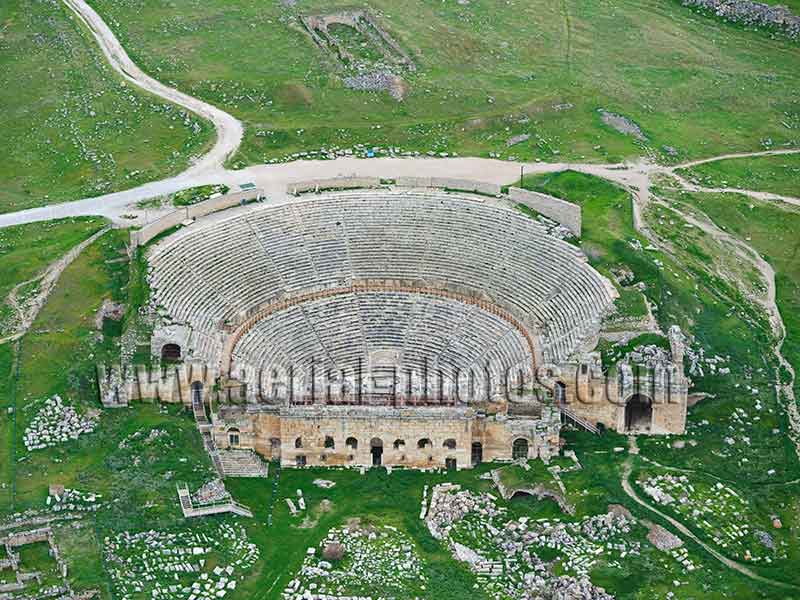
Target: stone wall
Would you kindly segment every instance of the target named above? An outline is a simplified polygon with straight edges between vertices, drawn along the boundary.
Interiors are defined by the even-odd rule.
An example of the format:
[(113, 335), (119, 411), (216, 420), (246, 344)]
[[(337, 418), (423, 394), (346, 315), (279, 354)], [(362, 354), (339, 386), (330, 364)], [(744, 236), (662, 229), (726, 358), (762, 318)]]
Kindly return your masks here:
[(508, 194), (510, 199), (517, 203), (522, 204), (546, 217), (558, 222), (568, 228), (575, 236), (580, 237), (582, 224), (581, 207), (579, 206), (551, 196), (518, 188), (510, 187)]
[(431, 177), (398, 177), (395, 181), (396, 185), (400, 187), (419, 188), (433, 188), (474, 193), (491, 196), (497, 196), (501, 194), (502, 190), (500, 185), (491, 183), (462, 179)]
[[(406, 416), (390, 416), (377, 412), (372, 415), (352, 410), (347, 419), (321, 415), (311, 416), (300, 414), (281, 416), (281, 463), (286, 466), (295, 466), (297, 456), (305, 456), (308, 465), (345, 465), (368, 466), (373, 465), (371, 443), (380, 441), (382, 453), (381, 464), (420, 468), (443, 467), (447, 458), (454, 458), (458, 466), (469, 467), (469, 451), (471, 444), (471, 435), (468, 417), (454, 415), (428, 419), (413, 414)], [(333, 438), (335, 448), (325, 448), (325, 439), (329, 436)], [(348, 447), (346, 441), (349, 437), (357, 440), (357, 448)], [(455, 449), (449, 449), (443, 445), (446, 440), (455, 440)], [(432, 442), (423, 448), (418, 448), (418, 441), (428, 439)], [(295, 448), (295, 442), (300, 437), (303, 448)], [(398, 444), (399, 439), (405, 443)]]
[(98, 366), (97, 381), (101, 399), (110, 398), (116, 399), (116, 405), (125, 406), (134, 401), (151, 400), (167, 403), (180, 403), (191, 407), (191, 389), (193, 383), (198, 382), (203, 385), (203, 395), (208, 394), (220, 375), (219, 370), (209, 367), (202, 361), (189, 360), (178, 364), (161, 366), (137, 365), (123, 367), (103, 365)]
[(556, 368), (553, 379), (543, 381), (554, 393), (558, 384), (563, 386), (563, 403), (567, 409), (593, 426), (600, 424), (621, 433), (627, 432), (626, 419), (626, 406), (637, 393), (649, 399), (652, 405), (652, 419), (647, 429), (636, 433), (667, 434), (681, 434), (685, 432), (688, 391), (688, 381), (684, 375), (682, 362), (675, 362), (663, 365), (657, 369), (635, 374), (629, 365), (622, 365), (618, 372), (603, 373), (598, 354), (594, 353), (577, 362), (563, 363)]
[(381, 187), (381, 179), (376, 177), (337, 177), (333, 178), (316, 179), (290, 183), (286, 186), (287, 193), (295, 195), (303, 193), (327, 190), (374, 188)]
[(260, 199), (263, 193), (260, 189), (254, 189), (227, 194), (189, 206), (180, 208), (149, 224), (138, 230), (131, 232), (131, 246), (134, 248), (147, 243), (160, 234), (180, 224), (185, 220), (194, 219), (222, 210), (239, 205), (247, 201)]
[[(239, 433), (239, 447), (253, 449), (267, 458), (280, 460), (283, 466), (295, 467), (298, 457), (304, 457), (306, 466), (344, 466), (367, 467), (373, 465), (372, 445), (379, 441), (382, 449), (380, 464), (412, 468), (440, 468), (446, 466), (448, 459), (454, 460), (457, 468), (472, 467), (472, 444), (479, 443), (482, 448), (482, 461), (511, 461), (513, 442), (519, 438), (527, 439), (530, 458), (547, 458), (557, 451), (560, 425), (557, 413), (551, 410), (542, 418), (510, 418), (505, 415), (495, 416), (479, 415), (469, 407), (425, 407), (398, 409), (387, 407), (335, 406), (312, 405), (274, 407), (262, 412), (249, 412), (241, 408), (223, 409), (214, 419), (213, 435), (218, 448), (229, 448), (228, 430), (235, 427)], [(420, 440), (431, 440), (421, 448)], [(347, 445), (350, 438), (356, 440), (356, 444)]]

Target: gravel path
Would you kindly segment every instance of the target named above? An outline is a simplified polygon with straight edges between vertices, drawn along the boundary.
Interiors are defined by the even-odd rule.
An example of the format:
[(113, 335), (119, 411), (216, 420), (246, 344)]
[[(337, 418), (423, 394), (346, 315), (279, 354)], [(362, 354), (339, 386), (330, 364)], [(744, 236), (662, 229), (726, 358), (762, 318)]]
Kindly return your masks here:
[(217, 139), (211, 150), (194, 164), (185, 174), (199, 174), (220, 168), (223, 164), (239, 147), (243, 134), (243, 125), (231, 115), (209, 104), (163, 84), (144, 73), (130, 58), (117, 38), (98, 14), (83, 0), (62, 0), (90, 30), (111, 67), (129, 82), (144, 90), (182, 107), (212, 122), (216, 128)]

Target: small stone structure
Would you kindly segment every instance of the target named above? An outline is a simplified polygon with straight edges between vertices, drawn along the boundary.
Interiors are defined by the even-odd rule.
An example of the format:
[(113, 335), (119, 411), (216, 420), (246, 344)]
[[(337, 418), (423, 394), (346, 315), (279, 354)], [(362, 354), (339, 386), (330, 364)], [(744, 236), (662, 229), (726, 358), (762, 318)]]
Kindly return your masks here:
[(17, 531), (0, 538), (0, 546), (4, 547), (7, 558), (0, 560), (0, 570), (9, 569), (15, 574), (15, 582), (0, 584), (0, 598), (17, 598), (21, 596), (15, 594), (28, 592), (32, 584), (40, 585), (42, 581), (42, 574), (37, 571), (28, 571), (20, 561), (20, 557), (16, 549), (26, 545), (45, 542), (49, 547), (49, 553), (57, 565), (57, 569), (61, 582), (57, 589), (46, 589), (28, 597), (57, 595), (72, 596), (73, 594), (68, 578), (68, 569), (66, 561), (62, 558), (55, 541), (52, 529), (48, 525), (34, 529)]
[(382, 28), (367, 10), (351, 10), (324, 14), (303, 16), (300, 20), (306, 31), (317, 46), (324, 52), (332, 52), (343, 66), (356, 62), (354, 58), (328, 30), (333, 25), (341, 25), (349, 27), (360, 33), (371, 43), (372, 47), (379, 51), (389, 63), (410, 70), (415, 70), (414, 62), (410, 57), (390, 35)]

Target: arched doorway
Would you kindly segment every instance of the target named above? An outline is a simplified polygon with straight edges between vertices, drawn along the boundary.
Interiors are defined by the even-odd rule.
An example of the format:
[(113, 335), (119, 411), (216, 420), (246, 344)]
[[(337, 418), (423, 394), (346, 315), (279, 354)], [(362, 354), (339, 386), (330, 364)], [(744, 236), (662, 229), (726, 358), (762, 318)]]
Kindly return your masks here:
[(227, 434), (228, 432), (228, 443), (229, 447), (238, 447), (240, 443), (240, 430), (237, 428), (229, 428)]
[(162, 346), (161, 353), (161, 357), (162, 361), (167, 362), (171, 362), (180, 361), (182, 356), (181, 347), (177, 344), (172, 343), (168, 343)]
[(523, 459), (527, 459), (528, 457), (529, 444), (527, 439), (523, 438), (519, 438), (514, 441), (512, 447), (512, 458), (515, 460)]
[(642, 394), (634, 394), (627, 402), (625, 408), (625, 423), (626, 431), (645, 431), (650, 430), (652, 423), (652, 400), (648, 397)]
[(383, 444), (381, 438), (373, 438), (370, 442), (370, 447), (372, 458), (372, 466), (380, 466), (382, 462)]
[(473, 466), (477, 466), (482, 463), (483, 459), (483, 450), (482, 443), (478, 442), (473, 442), (471, 446), (471, 462)]

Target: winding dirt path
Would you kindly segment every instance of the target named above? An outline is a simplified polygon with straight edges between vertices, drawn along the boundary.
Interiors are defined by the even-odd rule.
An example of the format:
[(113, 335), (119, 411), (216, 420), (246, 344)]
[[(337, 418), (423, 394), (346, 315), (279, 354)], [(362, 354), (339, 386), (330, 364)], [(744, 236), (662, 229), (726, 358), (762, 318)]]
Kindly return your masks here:
[(191, 166), (183, 175), (197, 174), (221, 168), (225, 160), (237, 150), (243, 137), (243, 125), (236, 118), (212, 105), (165, 85), (143, 72), (130, 58), (115, 35), (98, 14), (83, 0), (63, 0), (91, 32), (112, 68), (130, 83), (165, 100), (178, 105), (212, 122), (216, 130), (216, 141), (211, 150)]
[(692, 192), (707, 193), (737, 194), (747, 196), (758, 200), (767, 201), (778, 201), (797, 206), (800, 206), (800, 198), (776, 194), (769, 192), (757, 191), (738, 188), (724, 188), (706, 187), (695, 184), (689, 181), (674, 171), (668, 174), (686, 191)]
[[(732, 251), (739, 260), (753, 265), (762, 278), (766, 286), (766, 295), (762, 296), (744, 291), (745, 296), (760, 307), (767, 313), (776, 342), (772, 350), (777, 361), (775, 390), (779, 400), (784, 399), (790, 427), (789, 436), (793, 443), (797, 455), (800, 460), (800, 414), (794, 389), (796, 374), (794, 367), (782, 354), (782, 347), (787, 336), (785, 325), (777, 303), (777, 294), (776, 275), (773, 266), (767, 261), (749, 244), (717, 226), (710, 217), (695, 207), (698, 212), (703, 215), (704, 219), (700, 219), (685, 211), (679, 211), (681, 217)], [(788, 383), (782, 383), (781, 367), (790, 375)], [(664, 204), (668, 208), (675, 209), (675, 207)], [(659, 199), (654, 202), (662, 203)]]

